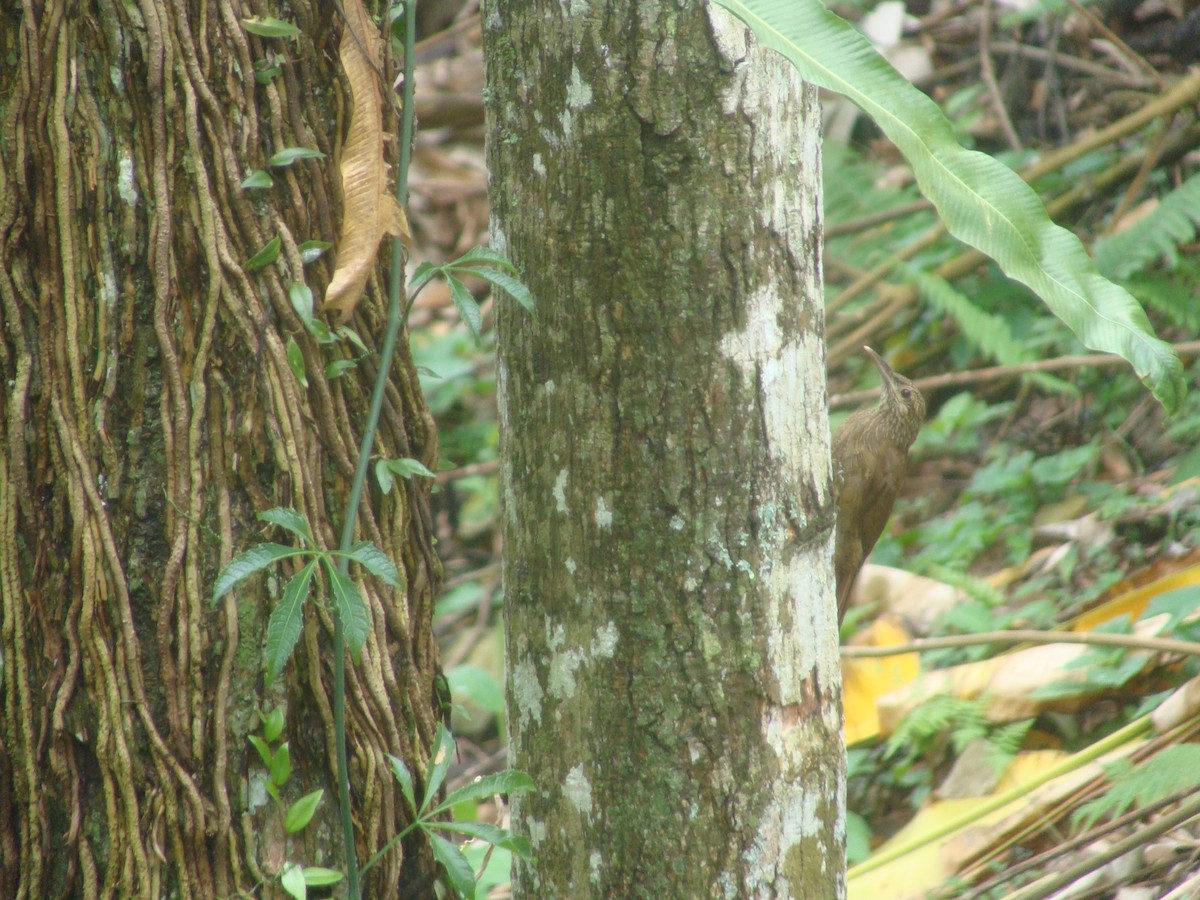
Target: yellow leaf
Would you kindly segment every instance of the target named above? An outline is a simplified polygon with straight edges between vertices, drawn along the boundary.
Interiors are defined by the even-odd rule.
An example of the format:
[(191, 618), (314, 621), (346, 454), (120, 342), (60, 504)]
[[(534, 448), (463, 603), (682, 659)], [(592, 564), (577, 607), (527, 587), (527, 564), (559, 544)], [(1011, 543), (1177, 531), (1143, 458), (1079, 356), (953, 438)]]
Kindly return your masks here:
[(1072, 630), (1079, 632), (1091, 631), (1098, 625), (1123, 615), (1129, 615), (1131, 621), (1136, 621), (1142, 614), (1151, 600), (1158, 595), (1181, 588), (1200, 584), (1200, 566), (1192, 566), (1120, 594), (1113, 599), (1079, 616), (1072, 625)]
[[(919, 655), (914, 652), (897, 656), (877, 658), (842, 659), (843, 699), (845, 718), (845, 737), (847, 746), (879, 735), (879, 718), (877, 704), (879, 697), (915, 680), (920, 673)], [(904, 628), (889, 618), (885, 617), (877, 620), (869, 627), (855, 636), (854, 643), (858, 645), (877, 646), (892, 646), (909, 642), (911, 638)]]

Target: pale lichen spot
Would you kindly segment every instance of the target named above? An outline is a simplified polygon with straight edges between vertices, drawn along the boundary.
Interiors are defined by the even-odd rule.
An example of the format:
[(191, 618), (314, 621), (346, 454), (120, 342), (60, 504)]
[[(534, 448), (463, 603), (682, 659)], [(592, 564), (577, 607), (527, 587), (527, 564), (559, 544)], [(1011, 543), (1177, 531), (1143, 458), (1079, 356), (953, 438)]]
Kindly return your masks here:
[(119, 294), (115, 278), (111, 272), (106, 272), (102, 274), (100, 284), (100, 298), (106, 308), (111, 309), (115, 307)]
[(614, 622), (610, 621), (596, 631), (596, 635), (591, 644), (591, 650), (594, 656), (601, 658), (611, 658), (614, 654), (618, 638), (618, 633)]
[(563, 794), (570, 804), (582, 815), (590, 820), (592, 812), (592, 804), (591, 785), (584, 773), (582, 764), (578, 764), (568, 772), (563, 784)]
[(269, 797), (266, 787), (268, 775), (265, 769), (254, 767), (249, 775), (247, 801), (248, 808), (251, 812), (268, 803)]
[(569, 557), (564, 561), (564, 565), (570, 575), (574, 575), (577, 570), (577, 565), (573, 559)]
[[(746, 297), (744, 323), (740, 328), (727, 332), (720, 341), (721, 352), (741, 371), (743, 382), (752, 388), (761, 405), (766, 446), (772, 458), (781, 462), (786, 480), (800, 484), (805, 471), (801, 464), (807, 452), (812, 470), (821, 471), (828, 465), (826, 444), (810, 435), (809, 412), (816, 389), (808, 359), (820, 357), (816, 336), (807, 332), (785, 333), (779, 322), (783, 301), (773, 287), (764, 286)], [(818, 505), (824, 499), (818, 495)]]
[(546, 835), (546, 827), (544, 822), (530, 817), (526, 817), (524, 822), (529, 838), (531, 846), (535, 848), (541, 844), (544, 840)]
[(597, 497), (594, 518), (596, 525), (603, 529), (607, 529), (611, 528), (613, 517), (612, 512), (609, 510), (603, 497)]
[(584, 663), (584, 653), (577, 648), (556, 653), (551, 659), (549, 669), (547, 690), (550, 695), (558, 699), (567, 699), (574, 695), (576, 688), (575, 671)]
[(544, 178), (546, 175), (546, 168), (544, 162), (540, 153), (535, 153), (532, 158), (532, 165), (535, 172), (540, 176)]
[(669, 527), (673, 530), (679, 532), (683, 530), (685, 526), (685, 522), (683, 518), (677, 514), (669, 520)]
[(593, 97), (592, 89), (582, 78), (577, 67), (572, 65), (567, 87), (566, 100), (569, 107), (576, 109), (581, 109), (591, 104)]
[(569, 471), (566, 467), (559, 471), (552, 490), (556, 503), (557, 512), (564, 513), (568, 512), (565, 494), (565, 489), (569, 475)]
[(522, 728), (531, 720), (537, 723), (541, 722), (543, 692), (534, 666), (528, 660), (521, 660), (513, 668), (509, 682), (509, 687), (513, 701), (517, 708), (519, 721)]
[(122, 200), (130, 207), (136, 206), (138, 199), (138, 195), (134, 173), (134, 163), (132, 157), (126, 156), (119, 159), (118, 176), (118, 193)]
[(593, 850), (589, 856), (589, 871), (590, 869), (589, 879), (591, 883), (596, 884), (599, 882), (602, 862), (602, 856), (599, 851)]

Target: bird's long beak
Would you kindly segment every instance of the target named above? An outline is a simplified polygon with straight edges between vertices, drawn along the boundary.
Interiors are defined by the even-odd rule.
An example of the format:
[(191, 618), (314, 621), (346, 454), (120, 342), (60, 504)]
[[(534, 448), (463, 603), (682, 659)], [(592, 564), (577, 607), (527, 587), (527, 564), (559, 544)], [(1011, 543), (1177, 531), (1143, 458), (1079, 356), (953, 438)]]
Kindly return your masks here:
[(864, 346), (863, 349), (871, 359), (880, 373), (883, 387), (885, 395), (894, 396), (896, 391), (895, 373), (878, 353), (868, 346)]

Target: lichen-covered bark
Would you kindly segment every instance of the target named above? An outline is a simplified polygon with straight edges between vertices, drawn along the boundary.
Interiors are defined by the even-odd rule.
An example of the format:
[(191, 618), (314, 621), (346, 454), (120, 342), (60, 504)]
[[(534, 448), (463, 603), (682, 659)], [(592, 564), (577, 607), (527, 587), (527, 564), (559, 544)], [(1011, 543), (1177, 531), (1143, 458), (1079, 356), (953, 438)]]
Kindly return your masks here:
[(696, 4), (493, 0), (483, 4), (494, 241), (516, 261), (539, 303), (536, 321), (499, 313), (507, 642), (512, 763), (534, 776), (538, 793), (514, 801), (516, 827), (531, 837), (538, 863), (518, 868), (516, 888), (524, 896), (823, 897), (843, 892), (844, 790), (836, 627), (829, 556), (833, 512), (821, 337), (818, 99), (780, 60), (751, 47), (747, 32), (721, 12)]
[[(339, 234), (337, 161), (349, 97), (336, 67), (341, 24), (334, 5), (296, 1), (278, 10), (231, 0), (139, 0), (133, 3), (25, 1), (0, 12), (0, 453), (0, 897), (231, 897), (275, 875), (284, 859), (340, 866), (335, 830), (328, 606), (312, 603), (308, 627), (283, 683), (263, 689), (263, 623), (287, 572), (253, 581), (215, 606), (209, 601), (218, 567), (266, 534), (254, 513), (281, 504), (307, 514), (321, 543), (334, 546), (373, 373), (371, 360), (337, 381), (322, 374), (331, 354), (309, 338), (288, 301), (288, 284), (304, 280), (320, 298), (332, 270), (328, 259), (304, 267), (297, 245)], [(376, 850), (408, 820), (384, 754), (398, 754), (419, 770), (433, 728), (431, 602), (438, 577), (425, 492), (408, 484), (385, 498), (367, 496), (360, 513), (360, 534), (388, 552), (408, 577), (407, 593), (368, 581), (364, 586), (375, 628), (361, 664), (350, 671), (350, 751), (360, 855)], [(262, 790), (262, 768), (245, 737), (261, 728), (254, 711), (286, 701), (294, 772), (285, 801), (322, 785), (329, 789), (318, 821), (290, 847)], [(396, 365), (382, 428), (380, 452), (434, 462), (437, 439), (406, 358)], [(243, 191), (242, 179), (288, 145), (321, 149), (328, 158), (275, 170), (270, 191)], [(304, 33), (296, 40), (264, 40), (246, 33), (240, 20), (269, 12), (294, 21)], [(406, 874), (396, 852), (373, 874), (374, 895), (382, 897), (423, 866), (416, 853)], [(381, 305), (375, 285), (353, 324), (369, 344), (381, 332)], [(283, 240), (279, 261), (253, 274), (242, 263), (277, 234)], [(310, 387), (304, 390), (288, 367), (285, 347), (291, 335), (303, 349)], [(265, 85), (255, 81), (256, 67), (271, 59), (280, 71)]]

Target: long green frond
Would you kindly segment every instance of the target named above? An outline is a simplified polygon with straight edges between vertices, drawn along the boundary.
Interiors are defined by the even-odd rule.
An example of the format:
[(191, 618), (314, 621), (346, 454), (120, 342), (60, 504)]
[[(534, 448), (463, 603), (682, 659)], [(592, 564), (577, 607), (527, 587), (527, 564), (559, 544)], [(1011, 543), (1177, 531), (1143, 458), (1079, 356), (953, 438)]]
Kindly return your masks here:
[(1168, 410), (1176, 409), (1185, 391), (1182, 367), (1170, 346), (1157, 338), (1142, 308), (1126, 290), (1102, 276), (1075, 235), (1052, 222), (1034, 191), (1015, 172), (985, 154), (962, 149), (942, 111), (886, 62), (857, 30), (814, 0), (715, 0), (751, 27), (760, 43), (783, 54), (809, 82), (844, 95), (869, 115), (908, 160), (923, 194), (935, 205), (949, 233), (992, 257), (1007, 275), (1031, 288), (1087, 347), (1123, 356)]

